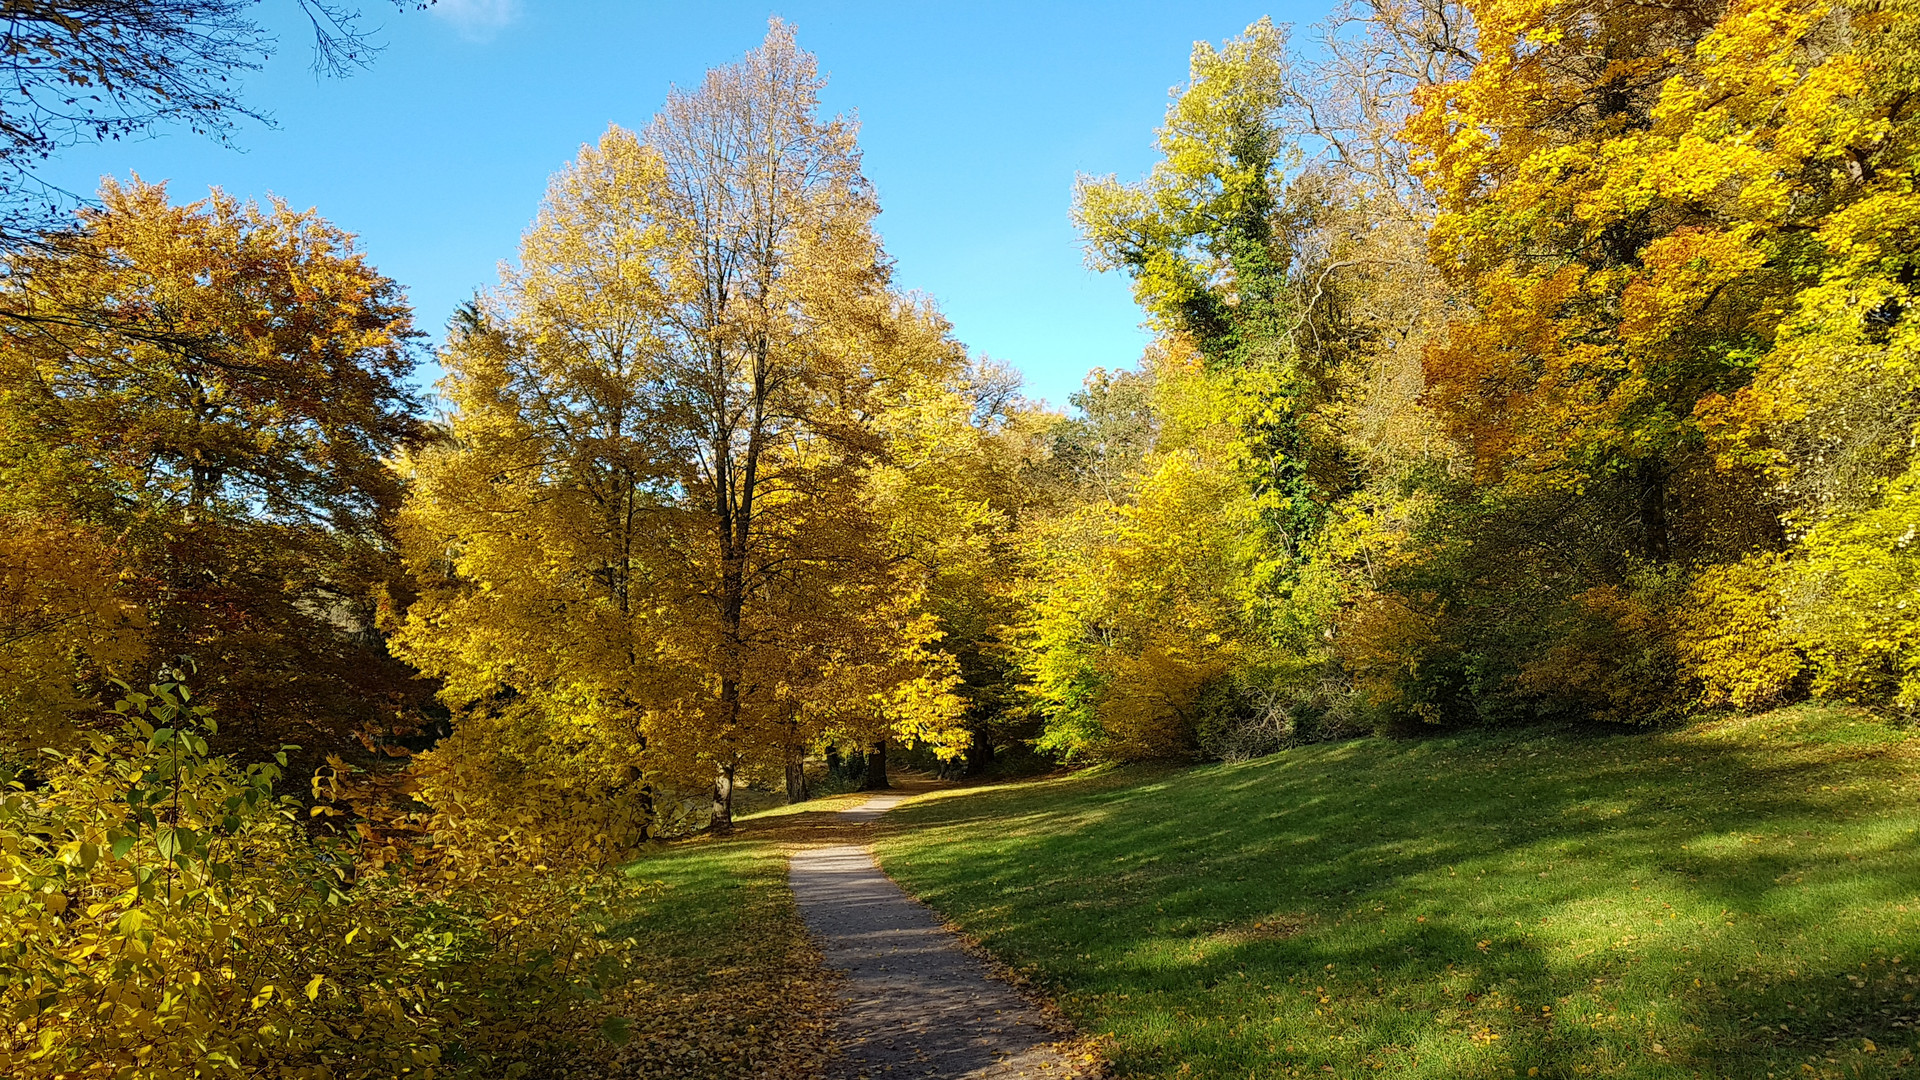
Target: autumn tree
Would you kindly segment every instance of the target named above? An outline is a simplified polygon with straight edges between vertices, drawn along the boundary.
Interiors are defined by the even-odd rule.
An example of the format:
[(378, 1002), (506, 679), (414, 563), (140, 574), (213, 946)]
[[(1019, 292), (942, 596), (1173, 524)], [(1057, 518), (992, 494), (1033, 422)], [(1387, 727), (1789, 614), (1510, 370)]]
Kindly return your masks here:
[(502, 700), (535, 704), (552, 724), (607, 719), (621, 734), (625, 766), (682, 784), (703, 773), (713, 792), (713, 827), (726, 830), (740, 770), (785, 767), (821, 733), (836, 730), (870, 743), (895, 735), (952, 742), (951, 658), (933, 649), (938, 627), (920, 605), (917, 573), (889, 541), (866, 478), (888, 452), (884, 416), (963, 374), (964, 358), (934, 313), (891, 292), (850, 122), (818, 117), (819, 74), (785, 24), (774, 22), (764, 46), (671, 98), (642, 136), (616, 127), (559, 178), (523, 249), (523, 265), (483, 313), (484, 333), (461, 333), (446, 359), (455, 411), (451, 444), (412, 461), (419, 488), (408, 517), (414, 559), (439, 575), (402, 635), (407, 656), (445, 675), (459, 706)]
[[(1263, 19), (1221, 47), (1196, 43), (1188, 82), (1175, 93), (1157, 139), (1164, 158), (1138, 183), (1080, 177), (1074, 210), (1093, 266), (1127, 272), (1152, 323), (1199, 353), (1207, 370), (1230, 384), (1248, 454), (1264, 463), (1254, 477), (1264, 525), (1281, 561), (1300, 562), (1332, 504), (1358, 487), (1366, 466), (1355, 462), (1344, 425), (1369, 381), (1405, 380), (1405, 363), (1376, 371), (1374, 352), (1423, 328), (1441, 291), (1431, 279), (1423, 248), (1428, 207), (1393, 131), (1404, 110), (1390, 104), (1413, 90), (1405, 49), (1392, 32), (1360, 36), (1329, 30), (1329, 61), (1312, 67), (1290, 54), (1287, 33)], [(1414, 15), (1390, 5), (1374, 9), (1369, 26), (1388, 18), (1416, 21)], [(1349, 11), (1336, 22), (1369, 21)]]
[(1026, 530), (1033, 567), (1028, 606), (1016, 640), (1029, 693), (1047, 721), (1039, 746), (1069, 759), (1191, 758), (1216, 715), (1224, 682), (1259, 650), (1263, 639), (1256, 617), (1257, 565), (1263, 552), (1250, 473), (1258, 467), (1244, 456), (1228, 389), (1211, 379), (1192, 350), (1152, 349), (1139, 372), (1097, 373), (1077, 399), (1083, 416), (1056, 427), (1053, 464), (1075, 489), (1063, 504), (1031, 521)]
[(1083, 177), (1076, 183), (1075, 214), (1093, 266), (1124, 270), (1134, 279), (1136, 298), (1158, 326), (1187, 338), (1212, 370), (1239, 376), (1250, 398), (1245, 418), (1249, 438), (1259, 440), (1270, 467), (1259, 481), (1268, 494), (1265, 517), (1277, 543), (1295, 549), (1314, 528), (1325, 499), (1310, 479), (1316, 450), (1302, 430), (1303, 415), (1315, 404), (1315, 378), (1301, 369), (1293, 335), (1298, 305), (1290, 287), (1298, 255), (1289, 232), (1286, 170), (1297, 162), (1299, 93), (1284, 31), (1263, 18), (1222, 48), (1197, 42), (1190, 61), (1190, 82), (1175, 94), (1156, 140), (1164, 159), (1138, 184)]
[(400, 288), (366, 264), (350, 237), (309, 212), (245, 204), (219, 193), (187, 206), (171, 204), (163, 186), (105, 184), (100, 209), (83, 213), (76, 228), (9, 259), (0, 303), (29, 316), (0, 326), (0, 468), (9, 480), (2, 510), (15, 522), (59, 523), (93, 538), (74, 547), (75, 568), (105, 558), (117, 585), (76, 612), (115, 596), (139, 605), (154, 663), (197, 665), (206, 699), (227, 710), (223, 738), (273, 747), (285, 742), (338, 746), (350, 731), (415, 723), (424, 685), (386, 655), (376, 627), (377, 608), (400, 588), (385, 523), (398, 504), (400, 485), (382, 460), (420, 433), (410, 378), (414, 332)]
[(1410, 5), (1342, 11), (1328, 30), (1327, 59), (1311, 65), (1290, 54), (1286, 33), (1263, 20), (1223, 46), (1195, 45), (1188, 84), (1177, 90), (1158, 138), (1164, 159), (1138, 184), (1081, 178), (1075, 212), (1095, 265), (1129, 273), (1139, 302), (1163, 336), (1135, 376), (1097, 376), (1077, 401), (1084, 415), (1062, 426), (1055, 467), (1099, 482), (1079, 494), (1089, 505), (1065, 517), (1075, 554), (1052, 560), (1027, 640), (1034, 689), (1056, 726), (1048, 741), (1097, 754), (1103, 741), (1124, 755), (1201, 752), (1240, 754), (1315, 732), (1353, 729), (1351, 677), (1330, 647), (1359, 594), (1378, 591), (1367, 554), (1405, 527), (1410, 476), (1448, 456), (1446, 441), (1423, 404), (1422, 346), (1447, 300), (1424, 252), (1430, 206), (1396, 137), (1412, 87), (1452, 69), (1446, 61), (1419, 72), (1409, 28), (1431, 37), (1430, 13)]
[(965, 704), (966, 768), (976, 774), (993, 765), (998, 746), (1030, 739), (1037, 731), (1021, 708), (1018, 671), (1008, 644), (1013, 627), (1023, 619), (1025, 575), (1030, 566), (1023, 534), (1037, 518), (1051, 511), (1059, 493), (1046, 474), (1057, 416), (1021, 396), (1019, 374), (996, 362), (982, 358), (971, 361), (962, 379), (929, 384), (881, 418), (888, 452), (866, 471), (872, 503), (887, 535), (887, 545), (918, 580), (925, 610), (937, 619), (940, 649), (954, 658), (960, 680), (952, 690)]
[[(1743, 636), (1721, 630), (1695, 641), (1729, 678), (1703, 677), (1708, 696), (1747, 692), (1767, 701), (1791, 690), (1803, 670), (1813, 691), (1912, 711), (1920, 705), (1920, 639), (1908, 610), (1920, 573), (1915, 545), (1920, 468), (1912, 451), (1920, 417), (1920, 333), (1913, 315), (1920, 296), (1920, 198), (1911, 179), (1920, 156), (1920, 7), (1907, 0), (1829, 6), (1812, 6), (1727, 27), (1731, 42), (1767, 41), (1774, 48), (1757, 56), (1775, 84), (1793, 74), (1811, 84), (1806, 90), (1773, 92), (1802, 113), (1797, 124), (1781, 124), (1773, 141), (1808, 164), (1788, 195), (1756, 173), (1747, 182), (1757, 193), (1806, 203), (1774, 228), (1810, 226), (1809, 285), (1795, 294), (1768, 352), (1757, 359), (1751, 384), (1723, 398), (1709, 398), (1696, 410), (1724, 469), (1762, 468), (1781, 487), (1788, 510), (1783, 525), (1795, 541), (1784, 560), (1755, 556), (1730, 569), (1748, 588), (1704, 590), (1704, 600), (1764, 596), (1763, 622)], [(1784, 663), (1783, 638), (1805, 658), (1804, 666)], [(1845, 43), (1844, 54), (1824, 55), (1828, 40)]]
[[(1733, 598), (1686, 594), (1695, 568), (1752, 559), (1758, 568), (1791, 544), (1796, 523), (1833, 505), (1776, 482), (1788, 472), (1808, 483), (1842, 457), (1870, 466), (1840, 486), (1869, 492), (1898, 472), (1901, 407), (1876, 408), (1869, 438), (1837, 437), (1859, 382), (1825, 369), (1844, 355), (1888, 404), (1906, 394), (1879, 374), (1900, 351), (1896, 317), (1877, 324), (1820, 304), (1901, 305), (1902, 232), (1880, 226), (1901, 216), (1901, 167), (1914, 100), (1903, 18), (1895, 8), (1811, 2), (1650, 7), (1599, 0), (1535, 4), (1467, 3), (1475, 33), (1470, 71), (1429, 89), (1407, 133), (1439, 205), (1433, 256), (1471, 306), (1427, 353), (1432, 399), (1473, 454), (1486, 512), (1456, 534), (1480, 549), (1456, 568), (1500, 582), (1531, 578), (1531, 601), (1516, 595), (1488, 622), (1496, 640), (1531, 622), (1530, 641), (1478, 670), (1505, 668), (1522, 695), (1625, 718), (1680, 702), (1681, 657), (1744, 645), (1675, 644), (1676, 610)], [(1803, 414), (1795, 386), (1833, 386), (1835, 404)], [(1761, 633), (1753, 664), (1782, 670)], [(1729, 587), (1736, 577), (1709, 574), (1699, 580)], [(1843, 442), (1865, 453), (1832, 453)]]

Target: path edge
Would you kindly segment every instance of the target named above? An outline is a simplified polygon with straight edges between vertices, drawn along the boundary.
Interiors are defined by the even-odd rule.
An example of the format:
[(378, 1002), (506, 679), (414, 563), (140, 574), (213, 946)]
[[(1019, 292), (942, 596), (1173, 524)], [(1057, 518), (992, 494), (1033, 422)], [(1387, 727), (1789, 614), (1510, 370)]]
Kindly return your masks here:
[[(1005, 962), (988, 949), (982, 940), (962, 927), (895, 878), (886, 868), (875, 849), (873, 839), (860, 845), (878, 871), (912, 902), (927, 911), (943, 931), (953, 937), (965, 953), (986, 967), (989, 977), (1007, 985), (1036, 1012), (1048, 1034), (1060, 1037), (1047, 1045), (1071, 1061), (1077, 1074), (1089, 1080), (1113, 1080), (1118, 1076), (1110, 1058), (1116, 1042), (1108, 1035), (1084, 1033), (1050, 995), (1031, 978)], [(916, 800), (920, 793), (914, 793), (876, 815), (872, 823), (876, 825), (891, 811)]]

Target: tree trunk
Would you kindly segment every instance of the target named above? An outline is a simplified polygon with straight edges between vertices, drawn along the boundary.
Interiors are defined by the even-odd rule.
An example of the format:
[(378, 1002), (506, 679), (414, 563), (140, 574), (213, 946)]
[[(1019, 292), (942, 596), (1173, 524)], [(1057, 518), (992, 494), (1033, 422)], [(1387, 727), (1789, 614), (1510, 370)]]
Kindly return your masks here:
[(983, 729), (973, 729), (965, 755), (967, 776), (981, 776), (994, 764), (995, 755), (993, 742), (988, 732)]
[(804, 757), (802, 751), (796, 747), (789, 746), (787, 750), (785, 783), (788, 804), (792, 804), (805, 801), (809, 798), (808, 784), (804, 767)]
[(656, 811), (653, 784), (644, 782), (640, 785), (638, 801), (641, 805), (644, 821), (639, 833), (639, 840), (643, 842), (653, 839), (652, 827)]
[(713, 811), (709, 826), (709, 831), (716, 834), (725, 834), (731, 832), (733, 826), (731, 804), (733, 793), (735, 765), (729, 762), (717, 766), (713, 795)]
[(741, 712), (737, 656), (730, 651), (726, 661), (731, 669), (722, 675), (719, 695), (720, 717), (720, 748), (724, 756), (717, 765), (713, 795), (713, 811), (709, 826), (710, 832), (724, 834), (731, 831), (733, 783), (737, 760), (732, 749), (733, 738)]
[(655, 814), (654, 786), (645, 779), (643, 771), (638, 765), (630, 764), (623, 769), (622, 783), (634, 785), (635, 800), (641, 810), (642, 822), (639, 831), (639, 840), (646, 841), (652, 838), (652, 827)]
[(1645, 557), (1655, 562), (1666, 562), (1670, 555), (1669, 522), (1667, 512), (1667, 497), (1668, 475), (1663, 463), (1652, 459), (1640, 462), (1637, 471), (1639, 494), (1639, 520)]
[(866, 773), (863, 788), (867, 790), (882, 790), (890, 788), (887, 771), (886, 740), (883, 738), (874, 744), (866, 756)]

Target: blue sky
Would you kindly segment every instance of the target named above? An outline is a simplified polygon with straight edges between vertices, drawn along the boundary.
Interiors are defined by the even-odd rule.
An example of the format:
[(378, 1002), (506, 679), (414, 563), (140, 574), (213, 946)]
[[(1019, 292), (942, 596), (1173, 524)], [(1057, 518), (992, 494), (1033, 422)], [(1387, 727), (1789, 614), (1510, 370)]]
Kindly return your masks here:
[(243, 123), (230, 150), (180, 131), (137, 142), (72, 148), (45, 170), (48, 179), (85, 192), (107, 174), (170, 181), (176, 199), (197, 197), (213, 184), (240, 196), (278, 195), (359, 234), (375, 266), (408, 286), (421, 327), (437, 335), (456, 304), (497, 279), (497, 263), (513, 257), (550, 176), (611, 123), (640, 128), (657, 111), (670, 84), (694, 85), (705, 71), (758, 45), (772, 13), (791, 21), (828, 76), (827, 109), (859, 114), (866, 167), (884, 206), (879, 224), (902, 286), (932, 294), (970, 348), (1012, 363), (1026, 375), (1030, 393), (1062, 406), (1090, 367), (1130, 365), (1146, 341), (1124, 277), (1087, 271), (1067, 214), (1076, 172), (1137, 177), (1153, 163), (1152, 134), (1195, 40), (1232, 37), (1262, 15), (1306, 25), (1325, 10), (1209, 0), (1173, 2), (767, 3), (562, 0), (442, 0), (431, 12), (402, 14), (373, 0), (361, 1), (387, 48), (371, 69), (344, 80), (315, 78), (299, 15), (291, 0), (266, 0), (259, 11), (282, 34), (279, 55), (244, 81), (248, 103), (273, 115), (276, 127)]

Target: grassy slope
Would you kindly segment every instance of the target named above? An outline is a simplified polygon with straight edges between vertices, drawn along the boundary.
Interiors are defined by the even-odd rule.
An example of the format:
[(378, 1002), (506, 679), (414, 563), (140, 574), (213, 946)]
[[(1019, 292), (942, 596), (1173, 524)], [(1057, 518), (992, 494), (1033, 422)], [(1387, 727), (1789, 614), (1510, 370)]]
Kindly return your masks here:
[(1122, 1075), (1179, 1077), (1374, 1076), (1470, 1077), (1914, 1076), (1920, 963), (1920, 738), (1806, 707), (1669, 734), (1603, 737), (1469, 736), (1413, 742), (1364, 741), (1299, 749), (1255, 762), (1172, 771), (1121, 770), (955, 793), (898, 809), (879, 851), (888, 872), (1053, 992), (1085, 1032), (1112, 1033), (1112, 1059)]

